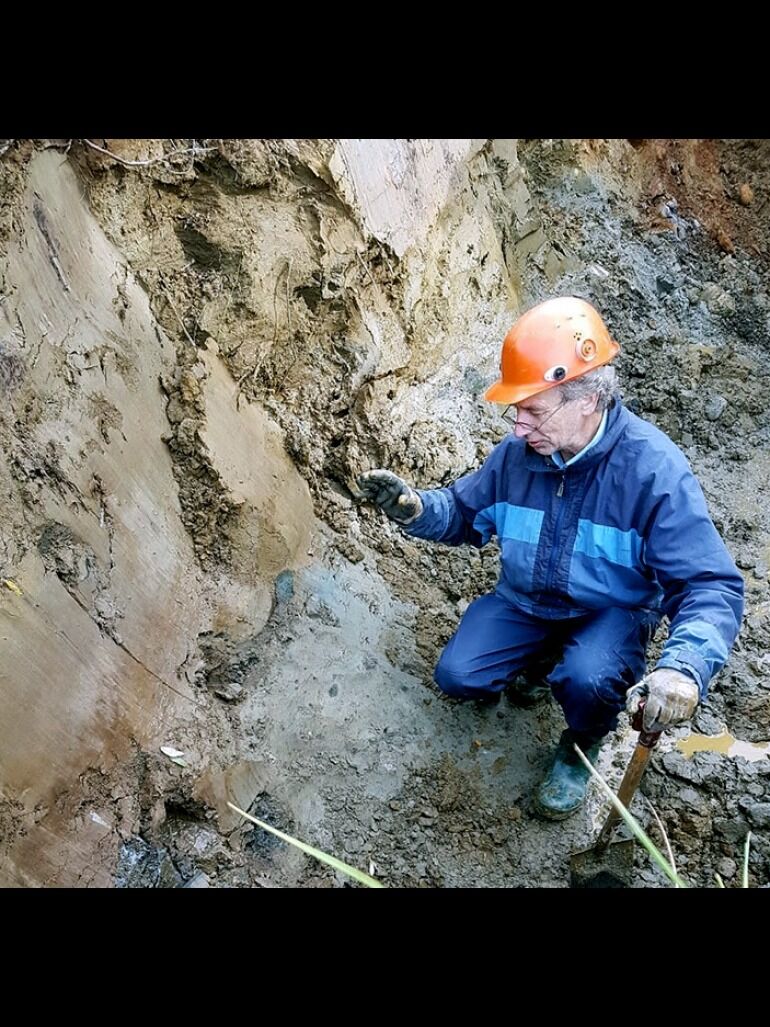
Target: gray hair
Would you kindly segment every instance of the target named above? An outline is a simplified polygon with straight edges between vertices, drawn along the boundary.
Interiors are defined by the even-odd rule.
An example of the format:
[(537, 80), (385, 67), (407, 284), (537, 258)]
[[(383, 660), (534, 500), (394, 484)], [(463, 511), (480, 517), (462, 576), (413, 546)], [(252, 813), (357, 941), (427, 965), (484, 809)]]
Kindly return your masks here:
[(608, 408), (613, 400), (621, 398), (621, 392), (615, 368), (609, 364), (605, 364), (573, 379), (567, 381), (558, 386), (557, 390), (564, 402), (579, 399), (595, 393), (598, 397), (596, 409), (601, 412)]

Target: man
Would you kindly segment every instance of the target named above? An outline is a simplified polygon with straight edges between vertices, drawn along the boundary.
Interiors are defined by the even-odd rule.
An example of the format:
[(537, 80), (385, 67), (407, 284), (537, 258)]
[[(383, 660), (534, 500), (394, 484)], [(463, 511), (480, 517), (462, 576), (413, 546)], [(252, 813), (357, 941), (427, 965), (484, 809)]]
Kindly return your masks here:
[[(645, 696), (644, 727), (654, 731), (690, 718), (714, 674), (723, 666), (739, 629), (743, 607), (743, 580), (710, 519), (702, 492), (682, 452), (666, 435), (622, 406), (612, 360), (619, 350), (596, 309), (581, 299), (561, 297), (537, 305), (516, 321), (503, 342), (500, 379), (486, 392), (485, 399), (504, 404), (514, 432), (497, 445), (480, 469), (439, 490), (415, 490), (388, 470), (372, 470), (358, 479), (363, 493), (411, 535), (452, 545), (466, 543), (481, 547), (496, 533), (501, 545), (501, 576), (495, 590), (470, 604), (434, 671), (441, 690), (454, 697), (494, 702), (519, 673), (545, 654), (560, 654), (546, 681), (567, 720), (550, 771), (535, 793), (534, 812), (555, 821), (573, 814), (583, 804), (589, 774), (574, 750), (575, 742), (595, 764), (601, 740), (615, 728), (624, 705), (631, 710)], [(644, 678), (646, 648), (663, 614), (670, 618), (669, 636), (655, 670)]]

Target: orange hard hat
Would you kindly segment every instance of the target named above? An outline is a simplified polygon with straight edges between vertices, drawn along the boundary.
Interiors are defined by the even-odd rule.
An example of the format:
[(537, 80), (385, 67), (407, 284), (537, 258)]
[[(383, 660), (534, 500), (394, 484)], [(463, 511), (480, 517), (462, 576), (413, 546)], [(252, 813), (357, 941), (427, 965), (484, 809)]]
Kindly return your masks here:
[(612, 360), (621, 348), (611, 337), (599, 313), (590, 303), (576, 297), (557, 297), (539, 304), (522, 315), (509, 331), (504, 339), (501, 358), (501, 378), (485, 392), (485, 399), (493, 402), (513, 404), (581, 375)]

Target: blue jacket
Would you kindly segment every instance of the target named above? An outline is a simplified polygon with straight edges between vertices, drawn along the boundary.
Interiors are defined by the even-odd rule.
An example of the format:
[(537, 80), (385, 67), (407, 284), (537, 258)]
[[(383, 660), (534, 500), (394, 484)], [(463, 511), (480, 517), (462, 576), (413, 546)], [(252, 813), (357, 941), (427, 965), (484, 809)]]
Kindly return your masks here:
[(710, 679), (724, 665), (739, 630), (743, 609), (743, 580), (709, 516), (703, 493), (682, 452), (666, 435), (616, 402), (610, 409), (605, 436), (571, 467), (561, 469), (511, 434), (496, 446), (481, 468), (443, 489), (418, 491), (425, 507), (421, 516), (405, 529), (411, 535), (455, 545), (466, 543), (481, 547), (496, 533), (501, 545), (501, 573), (496, 592), (526, 612), (545, 619), (579, 616), (611, 604), (669, 616), (669, 637), (657, 666), (678, 669), (694, 677), (705, 697)]

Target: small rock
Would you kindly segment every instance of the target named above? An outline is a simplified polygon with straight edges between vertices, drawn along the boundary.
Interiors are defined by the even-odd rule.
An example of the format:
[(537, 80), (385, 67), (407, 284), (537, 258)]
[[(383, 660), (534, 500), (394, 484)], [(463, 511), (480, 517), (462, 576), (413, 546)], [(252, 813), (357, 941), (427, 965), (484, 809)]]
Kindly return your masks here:
[(714, 831), (733, 844), (744, 843), (748, 828), (746, 823), (740, 819), (734, 818), (729, 820), (720, 820), (714, 821)]
[(183, 885), (183, 888), (206, 888), (210, 887), (209, 883), (209, 879), (207, 875), (201, 871), (198, 871), (188, 882)]
[[(672, 750), (662, 755), (661, 762), (667, 773), (682, 780), (696, 784), (701, 784), (708, 780), (717, 770), (720, 758), (720, 754), (707, 752), (699, 752), (689, 759), (677, 752)], [(716, 757), (716, 761), (709, 758)]]
[(701, 708), (697, 710), (692, 723), (699, 733), (712, 736), (721, 734), (725, 729), (725, 725), (713, 714), (707, 710)]
[(214, 688), (214, 694), (218, 697), (227, 702), (237, 702), (242, 696), (243, 692), (243, 688), (238, 682), (228, 682), (226, 683), (218, 683)]
[(726, 399), (720, 395), (716, 395), (709, 398), (705, 405), (704, 412), (707, 419), (711, 421), (716, 421), (721, 416), (728, 404)]
[(754, 825), (761, 828), (766, 828), (770, 827), (770, 803), (755, 803), (745, 807), (748, 815)]
[(730, 312), (735, 312), (735, 302), (732, 296), (717, 284), (713, 282), (706, 282), (703, 287), (700, 294), (700, 300), (704, 302), (709, 311), (713, 314), (717, 314)]
[(694, 789), (690, 787), (685, 787), (680, 790), (679, 794), (679, 798), (682, 803), (699, 813), (704, 813), (707, 809), (707, 803), (699, 793)]
[(754, 197), (753, 191), (751, 187), (748, 183), (742, 183), (738, 189), (738, 198), (740, 203), (745, 206), (749, 206), (752, 202)]
[(732, 859), (725, 857), (720, 860), (717, 865), (717, 870), (721, 877), (728, 879), (734, 877), (737, 870), (737, 863)]
[(593, 262), (587, 268), (588, 273), (597, 278), (602, 279), (607, 279), (609, 276), (609, 272), (602, 266)]
[(365, 554), (363, 550), (354, 543), (347, 539), (343, 539), (337, 544), (339, 550), (350, 562), (355, 563), (361, 562), (364, 558)]
[(667, 295), (673, 292), (675, 288), (675, 283), (674, 283), (662, 276), (657, 276), (656, 281), (656, 289), (658, 296)]

